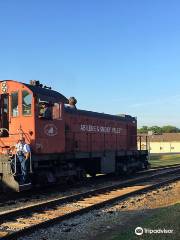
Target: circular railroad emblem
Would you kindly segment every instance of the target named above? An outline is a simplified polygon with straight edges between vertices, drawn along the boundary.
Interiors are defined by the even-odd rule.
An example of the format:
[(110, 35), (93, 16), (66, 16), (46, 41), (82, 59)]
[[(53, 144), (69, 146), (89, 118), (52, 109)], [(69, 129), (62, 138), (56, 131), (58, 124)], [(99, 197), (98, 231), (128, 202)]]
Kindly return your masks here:
[(58, 134), (58, 130), (56, 126), (57, 125), (51, 124), (46, 124), (44, 128), (44, 133), (48, 136), (54, 136)]

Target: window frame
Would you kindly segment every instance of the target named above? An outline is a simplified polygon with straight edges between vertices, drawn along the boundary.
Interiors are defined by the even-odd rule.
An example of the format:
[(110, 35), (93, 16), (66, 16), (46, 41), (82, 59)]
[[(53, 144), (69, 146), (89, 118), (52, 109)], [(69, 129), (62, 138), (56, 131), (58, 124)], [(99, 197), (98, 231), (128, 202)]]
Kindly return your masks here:
[[(25, 89), (24, 88), (21, 92), (21, 113), (23, 117), (31, 117), (33, 114), (33, 94), (29, 91)], [(24, 100), (23, 96), (23, 92), (25, 92), (29, 93), (30, 96), (31, 94), (31, 106), (30, 110), (31, 110), (30, 114), (26, 115), (24, 114), (23, 109), (24, 109), (23, 102), (23, 98)]]
[[(41, 101), (39, 98), (38, 103), (38, 107), (37, 105), (38, 109), (37, 107), (38, 111), (38, 119), (44, 120), (47, 121), (52, 121), (53, 119), (53, 110), (52, 106), (48, 105), (50, 106), (47, 107), (49, 108), (51, 117), (50, 118), (44, 117), (40, 115), (41, 107), (42, 102), (45, 102), (43, 101)], [(47, 103), (50, 104), (50, 102), (48, 101), (46, 101)]]
[[(19, 105), (20, 107), (19, 100), (19, 91), (12, 91), (10, 95), (10, 115), (12, 118), (16, 118), (20, 116), (20, 109)], [(17, 105), (18, 109), (16, 117), (14, 114), (13, 116), (13, 108), (14, 110), (12, 103), (13, 103), (12, 98), (13, 100), (13, 94), (16, 93), (17, 93)]]
[[(62, 120), (62, 104), (57, 102), (54, 102), (52, 108), (52, 119), (55, 120)], [(58, 109), (58, 113), (59, 114), (55, 113), (55, 110), (56, 106)]]

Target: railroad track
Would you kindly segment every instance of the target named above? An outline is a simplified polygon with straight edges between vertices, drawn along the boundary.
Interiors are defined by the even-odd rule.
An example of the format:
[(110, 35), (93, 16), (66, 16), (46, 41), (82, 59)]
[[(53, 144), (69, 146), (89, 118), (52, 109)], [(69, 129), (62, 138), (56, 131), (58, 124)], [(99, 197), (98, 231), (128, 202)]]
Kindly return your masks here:
[(25, 203), (27, 206), (29, 202), (31, 205), (34, 200), (36, 202), (42, 198), (44, 199), (45, 197), (50, 198), (52, 195), (52, 199), (55, 195), (61, 195), (61, 197), (69, 195), (69, 191), (71, 195), (73, 191), (77, 191), (82, 188), (90, 189), (94, 186), (98, 185), (100, 187), (106, 182), (107, 184), (113, 182), (118, 182), (135, 178), (140, 175), (144, 176), (150, 173), (160, 172), (166, 170), (175, 168), (180, 167), (180, 164), (174, 164), (176, 165), (172, 165), (157, 167), (148, 170), (144, 170), (133, 174), (130, 175), (132, 176), (120, 177), (104, 175), (97, 176), (95, 179), (91, 178), (88, 178), (86, 182), (81, 183), (77, 183), (73, 185), (69, 186), (63, 184), (63, 186), (59, 185), (55, 185), (50, 187), (48, 186), (44, 189), (37, 189), (37, 188), (27, 191), (28, 192), (13, 193), (0, 196), (0, 212), (2, 211), (1, 208), (3, 208), (6, 206), (15, 206), (15, 208), (19, 201), (19, 203)]
[(32, 232), (40, 228), (49, 226), (49, 225), (72, 217), (89, 211), (93, 209), (102, 207), (107, 204), (119, 200), (123, 200), (128, 197), (145, 192), (180, 179), (180, 167), (169, 169), (160, 173), (152, 173), (147, 176), (139, 177), (135, 179), (128, 180), (123, 182), (123, 183), (105, 187), (70, 196), (68, 197), (60, 198), (34, 205), (6, 212), (0, 214), (0, 239), (13, 239), (13, 240)]

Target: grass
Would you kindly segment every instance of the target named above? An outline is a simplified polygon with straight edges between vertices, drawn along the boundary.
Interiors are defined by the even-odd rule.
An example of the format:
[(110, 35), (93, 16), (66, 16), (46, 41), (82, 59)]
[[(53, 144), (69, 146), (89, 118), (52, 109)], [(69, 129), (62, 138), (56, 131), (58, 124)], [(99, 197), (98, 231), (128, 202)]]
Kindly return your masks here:
[[(116, 235), (111, 238), (111, 240), (137, 240), (135, 239), (142, 240), (167, 240), (165, 239), (174, 240), (179, 240), (180, 238), (180, 202), (174, 205), (163, 208), (152, 210), (156, 212), (150, 217), (145, 217), (147, 218), (143, 219), (143, 223), (137, 223), (127, 229)], [(135, 228), (139, 226), (138, 225), (143, 228), (154, 229), (173, 229), (175, 233), (171, 234), (144, 234), (141, 236), (136, 236), (134, 232)]]
[(164, 154), (162, 155), (152, 155), (150, 159), (151, 166), (153, 167), (164, 166), (169, 165), (180, 164), (180, 154)]

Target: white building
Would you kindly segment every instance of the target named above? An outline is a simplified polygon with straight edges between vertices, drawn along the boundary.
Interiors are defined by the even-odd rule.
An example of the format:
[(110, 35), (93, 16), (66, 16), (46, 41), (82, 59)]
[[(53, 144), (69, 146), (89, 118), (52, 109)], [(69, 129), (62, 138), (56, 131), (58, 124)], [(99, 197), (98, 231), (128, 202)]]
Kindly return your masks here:
[[(161, 135), (156, 135), (154, 134), (150, 136), (145, 135), (141, 135), (141, 149), (146, 149), (146, 136), (147, 138), (147, 147), (151, 154), (152, 153), (180, 153), (180, 133), (165, 133)], [(138, 147), (140, 150), (140, 141), (138, 141)]]

